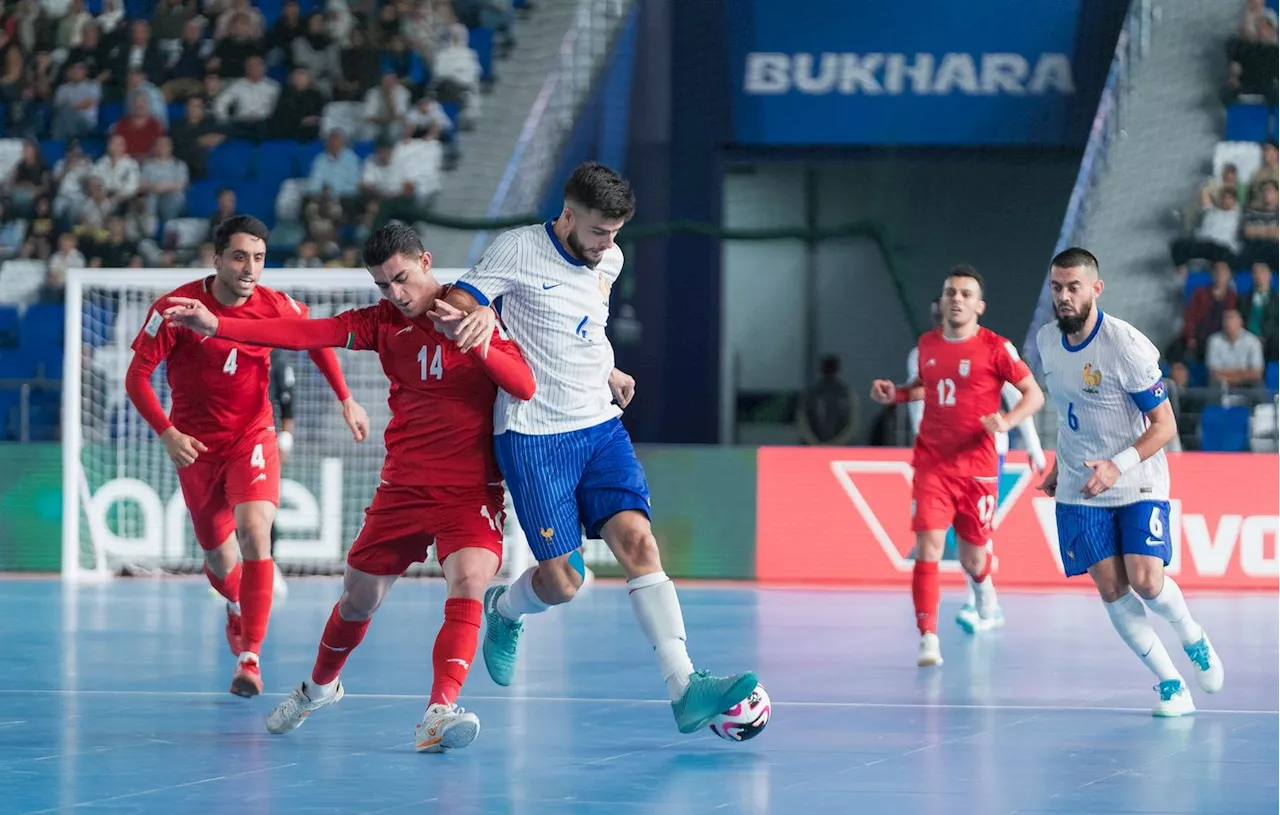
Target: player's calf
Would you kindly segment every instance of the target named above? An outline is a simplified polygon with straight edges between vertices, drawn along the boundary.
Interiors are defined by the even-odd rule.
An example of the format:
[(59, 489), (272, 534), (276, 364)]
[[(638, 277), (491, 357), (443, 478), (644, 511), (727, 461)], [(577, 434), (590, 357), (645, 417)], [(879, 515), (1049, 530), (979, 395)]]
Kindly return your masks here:
[[(613, 554), (629, 579), (662, 571), (660, 553), (648, 516), (637, 510), (625, 510), (614, 515), (603, 525), (601, 533)], [(579, 574), (579, 585), (583, 575)]]
[(972, 596), (972, 602), (965, 605), (957, 615), (957, 624), (968, 633), (972, 634), (1001, 627), (1004, 623), (1004, 616), (999, 607), (993, 580), (991, 576), (992, 556), (988, 545), (971, 543), (961, 539), (958, 543), (958, 556), (966, 577), (968, 589)]

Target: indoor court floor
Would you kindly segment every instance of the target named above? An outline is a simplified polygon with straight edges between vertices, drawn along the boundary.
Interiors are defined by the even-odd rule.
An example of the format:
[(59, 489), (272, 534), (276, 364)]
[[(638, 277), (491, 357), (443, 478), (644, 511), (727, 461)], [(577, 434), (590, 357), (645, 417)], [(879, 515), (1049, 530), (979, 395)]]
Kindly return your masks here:
[(347, 698), (283, 737), (266, 734), (262, 718), (310, 669), (319, 633), (340, 588), (337, 579), (296, 579), (273, 617), (263, 660), (266, 696), (244, 701), (227, 693), (233, 662), (222, 632), (224, 617), (202, 579), (132, 579), (70, 589), (55, 579), (6, 580), (0, 593), (0, 635), (8, 658), (0, 674), (0, 813), (73, 812), (152, 813), (407, 813), (541, 815), (560, 813), (740, 813), (920, 815), (966, 813), (1276, 813), (1278, 804), (1278, 596), (1192, 595), (1189, 605), (1209, 631), (1226, 667), (1226, 687), (1212, 698), (1198, 692), (1187, 659), (1164, 621), (1155, 624), (1193, 688), (1199, 714), (1178, 721), (1151, 718), (1154, 679), (1116, 637), (1099, 602), (1090, 593), (1003, 594), (1008, 626), (971, 639), (950, 622), (961, 597), (943, 597), (943, 667), (919, 670), (909, 593), (781, 590), (697, 585), (681, 588), (693, 660), (717, 673), (755, 667), (774, 702), (772, 722), (759, 738), (742, 744), (677, 733), (651, 651), (637, 628), (623, 586), (602, 581), (569, 606), (527, 621), (517, 682), (508, 689), (492, 684), (478, 655), (461, 703), (481, 716), (482, 732), (471, 748), (442, 755), (418, 755), (411, 744), (429, 684), (430, 647), (442, 615), (443, 583), (408, 579), (397, 586), (344, 673)]

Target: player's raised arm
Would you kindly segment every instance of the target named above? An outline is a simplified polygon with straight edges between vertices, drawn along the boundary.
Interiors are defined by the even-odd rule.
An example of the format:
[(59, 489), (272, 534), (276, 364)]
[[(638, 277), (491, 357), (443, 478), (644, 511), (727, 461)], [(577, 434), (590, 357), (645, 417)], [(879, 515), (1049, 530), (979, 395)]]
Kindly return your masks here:
[(871, 398), (878, 403), (886, 405), (897, 403), (907, 403), (923, 400), (925, 396), (923, 384), (918, 376), (900, 385), (896, 385), (890, 380), (879, 379), (872, 382)]
[(173, 327), (165, 323), (158, 311), (153, 308), (133, 344), (134, 355), (125, 376), (125, 390), (141, 416), (161, 439), (171, 460), (179, 467), (184, 467), (194, 462), (200, 453), (207, 452), (207, 447), (200, 441), (179, 431), (170, 420), (151, 384), (151, 377), (161, 361), (165, 360), (177, 342)]

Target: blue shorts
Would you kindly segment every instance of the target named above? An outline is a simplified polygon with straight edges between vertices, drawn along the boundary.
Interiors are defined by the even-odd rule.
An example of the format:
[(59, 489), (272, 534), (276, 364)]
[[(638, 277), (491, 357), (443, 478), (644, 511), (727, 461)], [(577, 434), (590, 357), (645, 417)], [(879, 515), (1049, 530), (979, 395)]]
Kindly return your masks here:
[(559, 434), (529, 435), (509, 431), (494, 437), (495, 452), (522, 529), (538, 562), (547, 561), (580, 548), (584, 526), (588, 538), (600, 539), (602, 526), (616, 514), (632, 509), (650, 515), (650, 498), (646, 478), (629, 436), (620, 419), (615, 418), (593, 427)]
[(1110, 557), (1129, 554), (1159, 557), (1167, 567), (1172, 557), (1170, 525), (1170, 505), (1168, 501), (1140, 501), (1129, 505), (1109, 507), (1056, 503), (1056, 518), (1061, 558), (1065, 574), (1069, 577), (1083, 574), (1094, 564)]

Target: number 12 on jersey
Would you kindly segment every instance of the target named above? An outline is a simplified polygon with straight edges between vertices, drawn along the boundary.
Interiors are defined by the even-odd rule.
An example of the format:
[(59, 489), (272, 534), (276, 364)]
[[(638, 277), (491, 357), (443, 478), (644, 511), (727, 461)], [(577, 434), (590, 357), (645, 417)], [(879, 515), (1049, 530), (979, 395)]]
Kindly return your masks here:
[(437, 380), (443, 380), (442, 350), (440, 346), (435, 346), (433, 353), (429, 353), (428, 346), (424, 345), (420, 349), (417, 359), (420, 365), (420, 378), (425, 381), (429, 375)]

